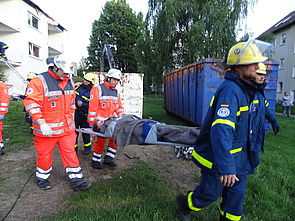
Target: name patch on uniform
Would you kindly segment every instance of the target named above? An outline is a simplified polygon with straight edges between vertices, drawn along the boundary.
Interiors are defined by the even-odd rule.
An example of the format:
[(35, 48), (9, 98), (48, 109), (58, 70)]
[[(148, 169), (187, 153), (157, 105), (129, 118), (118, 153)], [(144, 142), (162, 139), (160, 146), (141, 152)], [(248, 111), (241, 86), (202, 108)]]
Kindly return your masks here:
[(223, 108), (219, 108), (218, 112), (217, 110), (217, 115), (220, 117), (225, 117), (229, 116), (230, 112), (231, 111), (227, 108), (221, 107)]
[(49, 102), (51, 100), (58, 99), (60, 97), (56, 96), (50, 96), (52, 97), (48, 97)]

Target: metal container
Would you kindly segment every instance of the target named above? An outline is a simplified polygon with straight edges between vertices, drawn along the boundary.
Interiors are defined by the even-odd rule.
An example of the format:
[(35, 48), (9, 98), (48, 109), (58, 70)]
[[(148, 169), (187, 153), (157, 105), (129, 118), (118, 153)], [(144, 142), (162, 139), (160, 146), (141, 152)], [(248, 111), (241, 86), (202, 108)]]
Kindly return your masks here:
[[(197, 62), (176, 70), (164, 75), (164, 108), (166, 111), (178, 116), (196, 125), (201, 126), (206, 114), (212, 97), (223, 80), (225, 73), (222, 69), (217, 66), (217, 60), (213, 59), (204, 59), (203, 61)], [(265, 62), (269, 74), (267, 77), (267, 84), (265, 90), (265, 94), (270, 104), (269, 106), (272, 112), (275, 113), (276, 90), (277, 86), (278, 70), (278, 62)], [(269, 125), (267, 122), (266, 126), (269, 130)]]

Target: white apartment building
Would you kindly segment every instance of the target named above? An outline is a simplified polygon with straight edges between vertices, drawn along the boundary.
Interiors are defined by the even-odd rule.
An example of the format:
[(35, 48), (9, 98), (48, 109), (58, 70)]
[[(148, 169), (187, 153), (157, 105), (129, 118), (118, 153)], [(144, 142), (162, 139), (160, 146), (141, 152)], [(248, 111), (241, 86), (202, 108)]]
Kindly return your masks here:
[[(10, 63), (23, 78), (26, 79), (27, 74), (31, 72), (36, 73), (41, 73), (47, 70), (46, 58), (58, 55), (63, 52), (63, 40), (66, 29), (62, 26), (32, 1), (28, 0), (0, 0), (0, 41), (6, 43), (9, 47), (5, 52)], [(27, 85), (21, 80), (21, 78), (5, 65), (5, 63), (0, 61), (1, 70), (4, 70), (7, 77), (7, 81), (6, 83), (9, 87), (9, 93), (11, 94), (20, 92), (24, 93)]]
[(279, 62), (278, 78), (277, 85), (277, 99), (282, 100), (284, 92), (288, 92), (294, 99), (295, 97), (295, 10), (279, 21), (269, 29), (265, 32), (270, 32), (274, 34), (274, 57), (273, 55), (274, 60)]

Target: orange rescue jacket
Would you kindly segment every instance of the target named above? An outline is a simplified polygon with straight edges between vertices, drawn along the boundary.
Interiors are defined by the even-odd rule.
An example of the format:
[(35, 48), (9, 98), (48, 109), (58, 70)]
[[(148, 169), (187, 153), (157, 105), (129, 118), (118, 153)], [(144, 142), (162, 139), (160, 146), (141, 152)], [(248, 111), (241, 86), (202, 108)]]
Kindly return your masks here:
[(75, 130), (74, 118), (73, 115), (76, 108), (75, 103), (74, 84), (70, 78), (66, 78), (63, 80), (58, 79), (58, 78), (49, 68), (48, 72), (45, 72), (33, 78), (30, 82), (28, 86), (27, 93), (26, 91), (27, 96), (24, 101), (24, 105), (26, 109), (26, 111), (32, 119), (33, 123), (32, 125), (35, 136), (45, 137), (42, 133), (39, 126), (36, 121), (42, 117), (51, 128), (53, 132), (52, 137), (57, 137), (65, 135)]
[(90, 99), (88, 112), (88, 116), (87, 120), (90, 125), (93, 125), (94, 121), (99, 120), (105, 120), (110, 117), (113, 116), (119, 116), (119, 115), (124, 113), (124, 108), (123, 108), (119, 92), (108, 83), (105, 80), (102, 84), (96, 85), (91, 89), (90, 95)]
[(0, 115), (6, 116), (5, 115), (7, 112), (8, 114), (8, 108), (10, 100), (9, 99), (8, 89), (7, 85), (3, 82), (0, 82)]

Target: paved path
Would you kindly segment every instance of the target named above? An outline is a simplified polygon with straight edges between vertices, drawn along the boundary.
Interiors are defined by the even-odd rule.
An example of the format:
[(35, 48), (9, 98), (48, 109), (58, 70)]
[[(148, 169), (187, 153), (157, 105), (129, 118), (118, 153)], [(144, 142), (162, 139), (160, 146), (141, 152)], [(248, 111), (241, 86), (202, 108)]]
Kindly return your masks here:
[[(283, 113), (276, 112), (275, 115), (278, 115), (283, 116)], [(295, 117), (295, 115), (290, 115), (290, 117)]]

